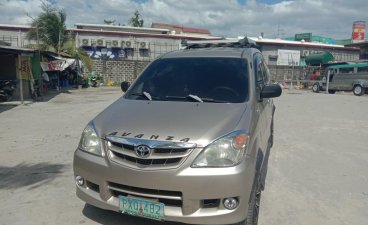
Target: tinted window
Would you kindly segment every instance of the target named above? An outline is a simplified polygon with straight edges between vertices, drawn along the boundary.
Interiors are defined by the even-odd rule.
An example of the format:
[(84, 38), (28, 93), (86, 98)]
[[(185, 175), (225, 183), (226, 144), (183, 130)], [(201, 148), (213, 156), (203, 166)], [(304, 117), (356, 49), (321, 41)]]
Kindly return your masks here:
[(354, 68), (353, 67), (349, 67), (347, 68), (339, 68), (339, 73), (353, 73), (354, 72)]
[(244, 102), (248, 97), (248, 81), (247, 64), (244, 59), (232, 58), (174, 58), (170, 59), (160, 59), (153, 62), (141, 75), (134, 84), (125, 97), (131, 99), (147, 99), (147, 92), (152, 100), (163, 101), (196, 101), (191, 96), (197, 96), (204, 101), (211, 102), (232, 102), (230, 103)]
[(358, 67), (357, 70), (358, 73), (367, 73), (368, 71), (368, 66), (363, 66), (365, 67)]

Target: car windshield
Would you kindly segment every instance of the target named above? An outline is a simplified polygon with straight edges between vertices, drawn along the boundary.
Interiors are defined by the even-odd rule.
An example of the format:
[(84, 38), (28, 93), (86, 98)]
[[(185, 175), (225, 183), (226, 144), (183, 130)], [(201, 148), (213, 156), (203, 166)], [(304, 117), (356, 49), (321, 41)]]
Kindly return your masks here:
[(237, 58), (171, 58), (169, 59), (160, 59), (153, 62), (142, 74), (126, 94), (124, 98), (140, 100), (161, 101), (189, 101), (202, 102), (225, 103), (239, 103), (248, 100), (248, 70), (246, 60)]

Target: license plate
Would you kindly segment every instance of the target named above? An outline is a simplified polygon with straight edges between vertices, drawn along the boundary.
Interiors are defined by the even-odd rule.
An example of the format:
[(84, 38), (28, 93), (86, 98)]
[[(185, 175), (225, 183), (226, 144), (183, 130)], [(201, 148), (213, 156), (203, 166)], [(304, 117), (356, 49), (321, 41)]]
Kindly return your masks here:
[(143, 217), (158, 220), (163, 220), (164, 215), (164, 204), (146, 200), (136, 198), (121, 196), (119, 196), (119, 207), (121, 212), (135, 216)]

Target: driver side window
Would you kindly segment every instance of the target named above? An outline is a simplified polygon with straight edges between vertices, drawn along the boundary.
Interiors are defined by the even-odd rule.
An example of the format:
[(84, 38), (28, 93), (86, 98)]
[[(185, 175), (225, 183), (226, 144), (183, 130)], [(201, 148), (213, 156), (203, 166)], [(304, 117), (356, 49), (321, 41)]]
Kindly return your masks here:
[(259, 57), (259, 60), (257, 60), (257, 72), (256, 76), (257, 86), (258, 86), (262, 89), (264, 85), (266, 85), (268, 82), (267, 68), (265, 66), (262, 57)]

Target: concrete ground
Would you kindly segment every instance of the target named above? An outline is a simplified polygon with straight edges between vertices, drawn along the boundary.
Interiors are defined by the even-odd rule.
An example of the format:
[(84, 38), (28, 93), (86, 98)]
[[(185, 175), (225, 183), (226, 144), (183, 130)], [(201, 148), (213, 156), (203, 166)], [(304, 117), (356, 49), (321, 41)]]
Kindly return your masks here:
[[(262, 195), (259, 225), (308, 225), (312, 224), (335, 225), (367, 225), (368, 219), (368, 95), (357, 97), (349, 93), (340, 93), (333, 95), (319, 94), (303, 91), (285, 91), (281, 97), (275, 100), (277, 107), (275, 126), (275, 142), (271, 153), (266, 188)], [(73, 153), (78, 143), (80, 135), (87, 122), (108, 105), (121, 96), (121, 91), (117, 88), (107, 88), (103, 87), (78, 90), (62, 93), (44, 102), (29, 103), (19, 106), (13, 103), (0, 103), (0, 224), (34, 225), (49, 224), (61, 225), (68, 224), (107, 224), (172, 225), (176, 223), (164, 223), (122, 215), (118, 213), (102, 210), (86, 205), (76, 197), (72, 169)]]

